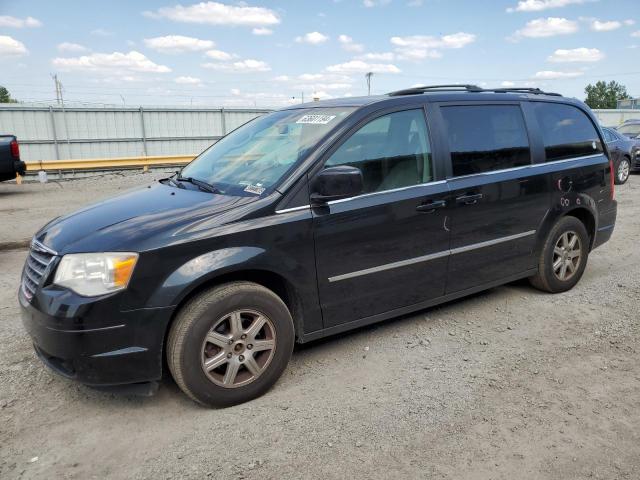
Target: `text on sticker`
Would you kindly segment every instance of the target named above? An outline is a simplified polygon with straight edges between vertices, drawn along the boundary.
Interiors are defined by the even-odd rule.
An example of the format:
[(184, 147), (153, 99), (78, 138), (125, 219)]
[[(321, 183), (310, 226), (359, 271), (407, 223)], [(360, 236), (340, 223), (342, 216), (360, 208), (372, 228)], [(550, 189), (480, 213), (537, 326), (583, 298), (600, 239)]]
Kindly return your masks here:
[(295, 122), (298, 124), (327, 124), (337, 116), (333, 115), (309, 114), (308, 113)]

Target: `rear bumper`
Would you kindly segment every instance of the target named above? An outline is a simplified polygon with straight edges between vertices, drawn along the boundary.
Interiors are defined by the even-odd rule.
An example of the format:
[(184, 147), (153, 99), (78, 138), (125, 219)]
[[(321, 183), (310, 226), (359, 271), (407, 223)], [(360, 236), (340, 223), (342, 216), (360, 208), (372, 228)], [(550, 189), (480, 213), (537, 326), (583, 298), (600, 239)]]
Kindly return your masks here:
[[(56, 303), (53, 299), (47, 305), (55, 305), (57, 315), (37, 308), (28, 302), (19, 292), (23, 325), (31, 338), (37, 355), (50, 368), (61, 375), (91, 386), (109, 386), (160, 380), (162, 374), (164, 334), (172, 313), (172, 307), (123, 311), (112, 311), (113, 302), (98, 300), (87, 309), (87, 304), (82, 306)], [(65, 316), (65, 312), (76, 312), (75, 316)], [(36, 302), (42, 302), (42, 295), (40, 291)]]
[(613, 233), (617, 215), (617, 202), (614, 200), (610, 209), (600, 213), (598, 221), (598, 224), (593, 246), (594, 249), (608, 241), (611, 237)]
[(26, 172), (26, 166), (25, 162), (21, 161), (15, 161), (14, 164), (14, 169), (16, 173), (22, 176), (24, 176)]

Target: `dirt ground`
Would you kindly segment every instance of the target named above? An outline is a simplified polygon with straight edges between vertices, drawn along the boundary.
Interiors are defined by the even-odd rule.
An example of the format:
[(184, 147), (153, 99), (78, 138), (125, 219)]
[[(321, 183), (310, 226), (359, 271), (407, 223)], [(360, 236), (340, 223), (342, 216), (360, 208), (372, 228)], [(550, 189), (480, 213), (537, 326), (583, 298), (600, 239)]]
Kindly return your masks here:
[[(193, 403), (167, 378), (155, 397), (123, 397), (88, 389), (50, 373), (36, 358), (19, 319), (16, 292), (26, 250), (0, 250), (0, 478), (150, 478), (323, 479), (366, 478), (493, 479), (640, 479), (640, 257), (637, 239), (640, 229), (640, 175), (617, 189), (620, 213), (612, 241), (592, 253), (584, 278), (572, 291), (557, 295), (544, 294), (518, 282), (412, 315), (297, 348), (285, 375), (269, 393), (253, 402), (222, 410), (207, 410)], [(57, 184), (20, 186), (0, 184), (0, 243), (25, 239), (50, 218), (102, 196), (153, 180), (155, 174), (108, 177)]]

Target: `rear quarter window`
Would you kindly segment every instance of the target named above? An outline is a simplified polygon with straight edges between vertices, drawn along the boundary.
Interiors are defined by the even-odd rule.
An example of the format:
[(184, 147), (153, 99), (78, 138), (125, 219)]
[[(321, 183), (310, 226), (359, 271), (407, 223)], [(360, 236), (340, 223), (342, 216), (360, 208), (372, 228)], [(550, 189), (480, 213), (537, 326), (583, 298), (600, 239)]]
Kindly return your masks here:
[(594, 125), (588, 116), (581, 110), (571, 105), (555, 103), (534, 102), (534, 111), (542, 134), (547, 162), (603, 153), (603, 146), (599, 135)]

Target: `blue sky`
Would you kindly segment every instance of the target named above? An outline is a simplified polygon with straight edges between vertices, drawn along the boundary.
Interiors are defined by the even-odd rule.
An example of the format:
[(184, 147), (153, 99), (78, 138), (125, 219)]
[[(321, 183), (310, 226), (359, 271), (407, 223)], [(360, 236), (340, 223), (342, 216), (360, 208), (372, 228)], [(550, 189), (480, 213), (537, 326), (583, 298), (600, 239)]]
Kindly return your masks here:
[(365, 72), (373, 71), (372, 93), (382, 93), (419, 84), (474, 83), (483, 86), (536, 86), (583, 99), (585, 85), (596, 80), (616, 80), (626, 85), (631, 95), (640, 96), (640, 11), (637, 0), (508, 0), (504, 1), (428, 0), (347, 0), (215, 2), (131, 1), (0, 0), (0, 81), (17, 99), (43, 101), (56, 98), (51, 74), (56, 73), (63, 84), (65, 100), (128, 105), (177, 104), (244, 106), (277, 106), (318, 96), (324, 98), (366, 94)]

